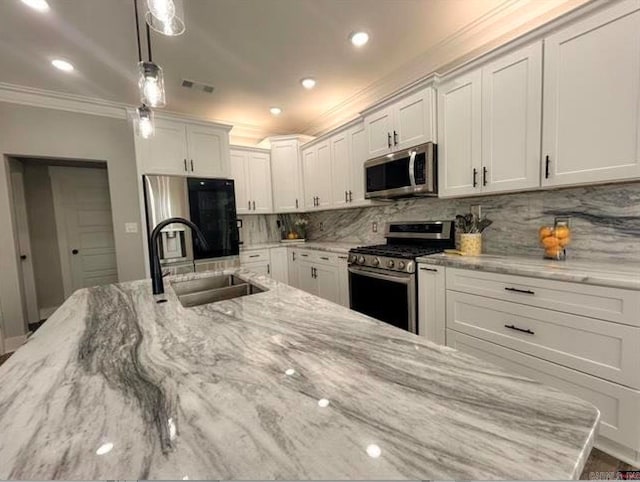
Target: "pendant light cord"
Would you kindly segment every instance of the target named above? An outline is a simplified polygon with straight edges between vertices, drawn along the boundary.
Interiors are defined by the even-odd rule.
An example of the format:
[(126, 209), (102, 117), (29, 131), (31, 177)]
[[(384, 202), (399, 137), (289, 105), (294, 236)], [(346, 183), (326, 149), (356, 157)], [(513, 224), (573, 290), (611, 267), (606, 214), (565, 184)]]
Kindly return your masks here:
[(151, 44), (150, 29), (148, 23), (145, 23), (146, 27), (146, 34), (148, 50), (148, 58), (149, 62), (152, 62), (152, 53)]
[(136, 31), (137, 39), (137, 43), (139, 62), (143, 61), (142, 60), (142, 52), (140, 38), (139, 20), (138, 7), (137, 0), (133, 0), (134, 5), (135, 19)]

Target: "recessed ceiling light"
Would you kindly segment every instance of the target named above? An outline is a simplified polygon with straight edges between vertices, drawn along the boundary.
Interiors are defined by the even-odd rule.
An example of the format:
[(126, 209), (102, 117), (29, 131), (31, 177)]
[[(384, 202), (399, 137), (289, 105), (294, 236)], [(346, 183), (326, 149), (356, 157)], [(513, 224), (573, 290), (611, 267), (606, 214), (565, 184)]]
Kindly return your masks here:
[(74, 70), (74, 66), (69, 62), (65, 60), (61, 59), (53, 59), (51, 62), (52, 65), (58, 69), (66, 72), (70, 72)]
[(22, 0), (23, 3), (32, 8), (41, 12), (44, 12), (49, 11), (50, 8), (46, 0)]
[(277, 116), (281, 114), (282, 113), (282, 109), (278, 107), (271, 107), (270, 109), (270, 113), (275, 116)]
[(368, 41), (369, 39), (369, 34), (363, 31), (358, 31), (360, 32), (355, 32), (350, 35), (350, 40), (353, 45), (357, 47), (361, 47), (365, 45)]
[(309, 78), (304, 78), (300, 81), (302, 85), (305, 89), (312, 89), (314, 88), (316, 84), (316, 80), (314, 78), (308, 77)]

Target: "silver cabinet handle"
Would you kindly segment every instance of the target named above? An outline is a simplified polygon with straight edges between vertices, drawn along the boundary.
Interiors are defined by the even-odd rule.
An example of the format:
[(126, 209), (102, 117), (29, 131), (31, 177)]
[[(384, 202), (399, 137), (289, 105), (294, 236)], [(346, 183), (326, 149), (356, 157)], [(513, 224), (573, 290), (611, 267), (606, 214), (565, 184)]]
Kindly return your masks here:
[(192, 173), (194, 170), (194, 163), (193, 159), (190, 160), (191, 169)]
[(256, 209), (255, 201), (252, 202), (253, 208), (254, 212)]
[(421, 268), (419, 269), (425, 271), (438, 272), (438, 269), (432, 268), (419, 267)]
[(184, 160), (184, 168), (185, 172), (188, 172), (187, 161), (186, 157)]
[(270, 274), (270, 264), (267, 264), (267, 274)]
[(296, 253), (294, 252), (292, 252), (292, 261), (295, 261), (296, 259)]
[(324, 260), (329, 261), (329, 258), (327, 257), (321, 257), (320, 259)]
[(248, 209), (251, 210), (251, 201), (248, 201)]
[(525, 294), (535, 295), (535, 292), (531, 290), (528, 289), (526, 290), (510, 287), (505, 287), (504, 289), (508, 291), (520, 293)]
[(253, 258), (260, 257), (260, 255), (258, 254), (254, 255), (251, 255), (248, 257)]
[(528, 334), (533, 335), (535, 334), (535, 332), (529, 329), (526, 329), (520, 328), (512, 324), (513, 325), (504, 325), (504, 327), (510, 329)]
[(349, 202), (353, 202), (353, 200), (352, 191), (350, 190), (348, 191), (349, 195)]
[(301, 254), (302, 257), (308, 257), (308, 254)]
[(345, 203), (349, 202), (348, 199), (348, 191), (345, 191)]
[(338, 259), (342, 259), (345, 260), (349, 258), (346, 256), (338, 256)]
[(388, 132), (388, 148), (391, 148), (391, 133)]
[(397, 141), (398, 135), (396, 131), (395, 129), (393, 132), (394, 145), (398, 146), (398, 139)]
[(296, 197), (295, 204), (297, 210), (299, 206), (299, 204), (298, 200)]

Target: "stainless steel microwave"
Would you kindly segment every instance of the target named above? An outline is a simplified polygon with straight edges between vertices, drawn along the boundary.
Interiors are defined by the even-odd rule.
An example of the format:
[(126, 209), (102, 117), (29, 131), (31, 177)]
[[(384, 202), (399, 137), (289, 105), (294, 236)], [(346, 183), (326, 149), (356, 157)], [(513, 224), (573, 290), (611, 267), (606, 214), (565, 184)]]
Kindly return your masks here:
[(418, 196), (437, 196), (437, 184), (436, 145), (430, 142), (419, 146), (369, 160), (364, 163), (365, 175), (365, 198), (371, 199), (376, 198), (388, 198)]

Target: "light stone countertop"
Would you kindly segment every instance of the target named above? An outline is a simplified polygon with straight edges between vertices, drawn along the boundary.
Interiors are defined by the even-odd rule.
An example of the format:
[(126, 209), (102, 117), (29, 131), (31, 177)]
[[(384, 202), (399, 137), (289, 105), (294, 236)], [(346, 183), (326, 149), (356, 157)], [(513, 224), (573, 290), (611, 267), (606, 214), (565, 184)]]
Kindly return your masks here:
[(388, 479), (474, 480), (499, 479), (577, 479), (592, 448), (599, 417), (599, 411), (587, 402), (447, 347), (438, 346), (414, 335), (265, 277), (240, 269), (226, 271), (263, 287), (267, 292), (187, 309), (177, 299), (170, 282), (212, 276), (210, 272), (165, 278), (165, 303), (156, 303), (148, 279), (78, 290), (0, 369), (0, 479), (215, 479)]
[(532, 277), (548, 279), (635, 290), (640, 290), (640, 265), (619, 260), (613, 260), (609, 263), (568, 260), (564, 261), (557, 261), (534, 257), (503, 256), (495, 255), (484, 255), (473, 257), (443, 254), (438, 254), (417, 258), (417, 262), (442, 266)]
[(360, 244), (337, 242), (325, 242), (303, 241), (298, 242), (292, 242), (282, 243), (278, 242), (270, 243), (261, 243), (241, 246), (240, 251), (248, 251), (273, 248), (278, 247), (294, 247), (306, 249), (311, 249), (341, 254), (347, 254), (349, 250), (362, 245)]

